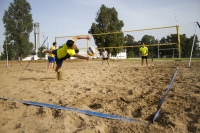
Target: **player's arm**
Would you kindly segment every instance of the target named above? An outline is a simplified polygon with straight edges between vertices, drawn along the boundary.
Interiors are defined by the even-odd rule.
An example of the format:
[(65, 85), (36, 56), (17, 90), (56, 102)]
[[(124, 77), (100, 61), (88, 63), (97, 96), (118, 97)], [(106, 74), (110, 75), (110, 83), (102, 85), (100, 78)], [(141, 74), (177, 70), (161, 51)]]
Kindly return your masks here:
[(108, 51), (106, 51), (107, 56), (108, 60), (109, 58), (110, 54), (109, 56)]
[(141, 47), (139, 50), (141, 54), (142, 52)]
[(44, 49), (43, 48), (42, 53), (51, 53), (51, 55), (53, 50), (50, 50)]
[(90, 57), (86, 57), (78, 54), (74, 54), (76, 55), (73, 55), (73, 57), (76, 57), (80, 59), (90, 60), (91, 58)]
[(141, 48), (140, 49), (140, 54), (143, 56)]
[(71, 38), (75, 41), (79, 39), (85, 39), (90, 40), (91, 38), (91, 36), (87, 35), (89, 36), (77, 36), (73, 38)]
[(149, 54), (148, 53), (148, 47), (146, 50), (146, 54), (145, 55)]

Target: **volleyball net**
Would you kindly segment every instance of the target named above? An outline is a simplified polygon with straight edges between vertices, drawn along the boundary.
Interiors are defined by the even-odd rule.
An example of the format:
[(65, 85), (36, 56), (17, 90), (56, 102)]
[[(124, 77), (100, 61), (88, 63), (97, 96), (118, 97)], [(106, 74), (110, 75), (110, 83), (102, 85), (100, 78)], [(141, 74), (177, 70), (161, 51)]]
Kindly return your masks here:
[[(173, 49), (173, 53), (175, 51), (180, 59), (180, 53), (181, 49), (180, 42), (180, 33), (179, 26), (166, 26), (168, 27), (151, 28), (147, 29), (133, 30), (124, 31), (116, 32), (102, 33), (94, 34), (90, 34), (92, 36), (91, 40), (77, 40), (76, 44), (80, 51), (80, 54), (85, 55), (87, 55), (87, 48), (90, 46), (95, 47), (97, 50), (96, 57), (100, 56), (102, 54), (99, 54), (102, 50), (104, 48), (108, 49), (108, 51), (112, 51), (114, 49), (120, 49), (118, 54), (114, 56), (119, 56), (123, 54), (123, 53), (130, 54), (137, 55), (139, 56), (139, 48), (141, 47), (141, 43), (144, 42), (147, 47), (149, 47), (149, 52), (152, 53), (160, 54), (160, 53), (159, 49), (163, 51), (163, 49)], [(120, 45), (116, 46), (107, 44), (108, 47), (97, 47), (96, 42), (97, 38), (102, 38), (110, 36), (114, 36), (117, 34), (123, 34), (124, 38), (122, 38), (123, 40)], [(55, 40), (61, 47), (68, 40), (74, 37), (75, 36), (85, 36), (89, 34), (85, 35), (64, 36), (57, 36), (56, 35)]]

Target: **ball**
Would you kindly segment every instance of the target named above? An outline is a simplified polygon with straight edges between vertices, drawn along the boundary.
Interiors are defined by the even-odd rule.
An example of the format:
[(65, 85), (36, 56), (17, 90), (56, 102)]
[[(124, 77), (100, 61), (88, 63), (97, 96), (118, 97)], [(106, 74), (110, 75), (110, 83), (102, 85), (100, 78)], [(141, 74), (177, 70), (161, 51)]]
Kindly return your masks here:
[(88, 55), (90, 56), (94, 56), (96, 53), (96, 49), (93, 47), (88, 47), (87, 52)]

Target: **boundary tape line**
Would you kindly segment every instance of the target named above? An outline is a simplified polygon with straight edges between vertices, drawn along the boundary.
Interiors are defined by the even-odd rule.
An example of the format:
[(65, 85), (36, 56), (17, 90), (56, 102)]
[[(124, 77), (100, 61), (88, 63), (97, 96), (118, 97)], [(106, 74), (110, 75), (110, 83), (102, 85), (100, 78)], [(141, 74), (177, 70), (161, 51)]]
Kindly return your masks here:
[[(63, 110), (72, 111), (79, 113), (80, 113), (93, 116), (104, 118), (113, 119), (121, 120), (131, 122), (136, 122), (144, 124), (149, 124), (149, 122), (144, 122), (139, 120), (135, 120), (131, 118), (127, 118), (119, 116), (97, 112), (86, 110), (84, 110), (76, 108), (72, 108), (64, 106), (60, 106), (52, 104), (43, 103), (39, 102), (25, 101), (20, 100), (20, 101), (15, 100), (7, 98), (0, 97), (0, 99), (7, 100), (14, 102), (17, 102), (22, 103), (26, 105), (31, 105), (35, 106), (44, 107), (55, 109), (59, 109)], [(165, 94), (162, 98), (160, 102), (158, 110), (156, 112), (152, 121), (153, 124), (154, 122), (158, 116), (161, 110), (162, 105), (168, 94), (172, 86), (178, 71), (180, 66), (176, 69), (176, 70), (169, 86), (168, 85), (168, 89), (166, 90)]]
[(130, 118), (126, 118), (124, 117), (118, 116), (107, 114), (102, 113), (98, 112), (91, 111), (87, 110), (78, 109), (76, 108), (72, 108), (64, 106), (60, 106), (56, 105), (43, 103), (37, 102), (25, 101), (21, 101), (13, 100), (8, 98), (4, 98), (0, 97), (0, 99), (7, 100), (14, 102), (17, 102), (22, 103), (26, 105), (30, 105), (44, 107), (55, 109), (59, 109), (63, 110), (72, 111), (79, 113), (80, 113), (93, 116), (104, 118), (114, 119), (126, 121), (131, 122), (136, 122), (144, 124), (148, 124), (150, 122), (143, 122), (139, 120), (135, 120)]
[(158, 110), (156, 112), (152, 122), (154, 123), (154, 122), (158, 116), (161, 109), (161, 107), (164, 102), (164, 101), (166, 98), (172, 86), (175, 79), (175, 78), (180, 66), (176, 69), (176, 70), (170, 84), (168, 87), (168, 88), (165, 93), (165, 94), (162, 98), (160, 102)]

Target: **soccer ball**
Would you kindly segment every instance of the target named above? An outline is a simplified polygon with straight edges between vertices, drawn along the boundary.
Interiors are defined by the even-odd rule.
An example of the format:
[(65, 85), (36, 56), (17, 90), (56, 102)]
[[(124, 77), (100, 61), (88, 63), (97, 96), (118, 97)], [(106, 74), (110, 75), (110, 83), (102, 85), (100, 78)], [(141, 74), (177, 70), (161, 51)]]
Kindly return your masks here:
[(93, 47), (88, 47), (87, 52), (88, 55), (90, 56), (94, 56), (96, 53), (96, 49)]

